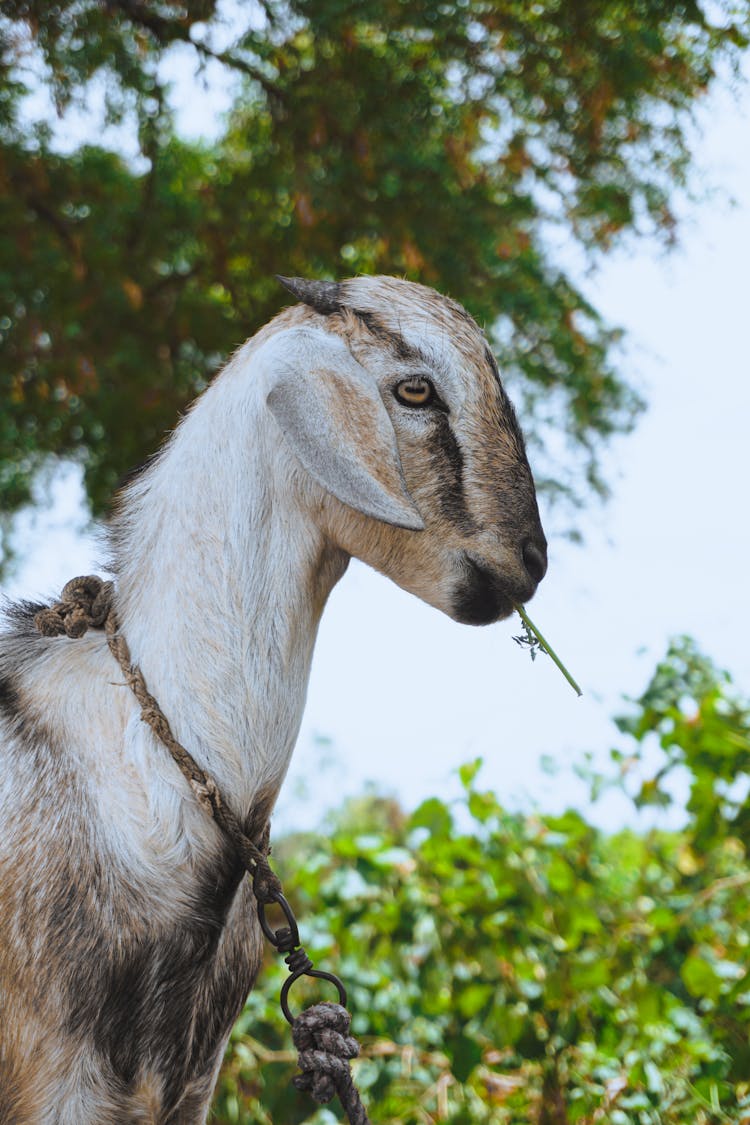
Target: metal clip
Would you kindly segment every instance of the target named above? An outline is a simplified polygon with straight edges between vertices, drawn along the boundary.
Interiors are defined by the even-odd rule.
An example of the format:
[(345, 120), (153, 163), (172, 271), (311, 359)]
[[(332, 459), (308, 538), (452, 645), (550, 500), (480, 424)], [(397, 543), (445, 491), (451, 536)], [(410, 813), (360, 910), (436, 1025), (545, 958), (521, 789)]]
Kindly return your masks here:
[(288, 1005), (288, 995), (292, 985), (302, 976), (306, 976), (328, 981), (336, 987), (342, 1008), (347, 1006), (347, 994), (344, 984), (335, 974), (315, 969), (313, 963), (300, 943), (298, 925), (294, 914), (287, 900), (281, 892), (277, 892), (271, 901), (279, 905), (288, 925), (274, 930), (270, 925), (266, 917), (266, 903), (258, 901), (258, 916), (263, 933), (271, 944), (282, 954), (286, 954), (285, 960), (291, 975), (284, 983), (280, 996), (280, 1006), (287, 1021), (293, 1025), (294, 1019)]
[(300, 944), (298, 927), (296, 919), (290, 905), (281, 891), (275, 893), (272, 901), (278, 904), (285, 916), (288, 926), (276, 930), (272, 929), (266, 918), (265, 912), (267, 903), (258, 902), (258, 917), (264, 934), (270, 943), (281, 953), (289, 953)]
[[(347, 993), (343, 983), (334, 973), (308, 968), (294, 973), (285, 981), (280, 994), (280, 1006), (285, 1017), (290, 1024), (294, 1025), (294, 1019), (288, 1005), (288, 994), (292, 985), (303, 975), (328, 981), (334, 985), (338, 991), (340, 1005), (345, 1008), (347, 1004)], [(298, 952), (305, 953), (302, 948)]]

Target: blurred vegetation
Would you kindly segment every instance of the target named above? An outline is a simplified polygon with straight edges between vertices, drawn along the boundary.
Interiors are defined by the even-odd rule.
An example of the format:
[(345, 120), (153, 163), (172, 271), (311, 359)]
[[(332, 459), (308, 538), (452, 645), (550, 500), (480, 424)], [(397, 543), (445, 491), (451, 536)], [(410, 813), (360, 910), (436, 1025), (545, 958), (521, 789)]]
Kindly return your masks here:
[[(616, 785), (640, 805), (681, 801), (680, 790), (689, 792), (687, 822), (682, 830), (604, 833), (571, 810), (559, 816), (511, 813), (478, 784), (479, 761), (461, 768), (462, 797), (453, 803), (430, 798), (409, 816), (385, 797), (350, 801), (324, 833), (289, 837), (276, 847), (276, 864), (303, 924), (303, 941), (320, 966), (340, 972), (348, 986), (355, 1031), (363, 1043), (363, 1058), (354, 1065), (373, 1120), (392, 1125), (490, 1125), (750, 1125), (750, 871), (746, 860), (750, 837), (750, 705), (689, 641), (675, 641), (643, 695), (618, 722), (624, 744), (612, 752), (612, 776), (591, 776), (597, 788)], [(276, 1000), (286, 969), (270, 960), (232, 1036), (212, 1117), (222, 1125), (257, 1125), (335, 1122), (341, 1110), (319, 1110), (291, 1087), (295, 1054)], [(293, 989), (293, 1006), (305, 1006)]]
[[(272, 280), (274, 273), (339, 276), (362, 272), (398, 273), (433, 285), (461, 300), (487, 328), (534, 445), (533, 458), (541, 489), (576, 502), (607, 490), (601, 464), (602, 443), (632, 426), (641, 404), (614, 364), (618, 331), (605, 324), (549, 248), (556, 235), (591, 261), (629, 235), (648, 235), (668, 244), (675, 236), (674, 194), (688, 182), (690, 114), (717, 74), (737, 62), (748, 41), (749, 0), (633, 0), (538, 0), (440, 0), (259, 0), (250, 4), (160, 0), (4, 0), (0, 24), (0, 512), (10, 513), (29, 500), (35, 471), (52, 454), (81, 461), (93, 510), (101, 514), (119, 477), (152, 451), (227, 353), (288, 300)], [(188, 143), (176, 133), (162, 62), (177, 51), (187, 65), (219, 66), (237, 77), (235, 104), (222, 136), (213, 144)], [(62, 152), (44, 112), (33, 115), (41, 86), (61, 113), (102, 96), (104, 124), (126, 122), (139, 147), (133, 160), (93, 142)], [(197, 77), (195, 99), (207, 97)]]

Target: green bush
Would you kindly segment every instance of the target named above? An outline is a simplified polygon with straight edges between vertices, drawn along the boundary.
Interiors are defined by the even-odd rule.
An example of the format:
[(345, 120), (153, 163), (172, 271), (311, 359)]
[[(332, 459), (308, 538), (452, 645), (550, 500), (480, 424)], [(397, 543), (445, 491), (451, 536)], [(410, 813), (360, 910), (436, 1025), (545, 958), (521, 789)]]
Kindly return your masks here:
[[(681, 831), (602, 833), (573, 810), (561, 816), (525, 815), (505, 811), (495, 794), (478, 787), (479, 761), (460, 769), (463, 796), (454, 803), (430, 798), (408, 817), (392, 801), (372, 797), (348, 803), (327, 833), (287, 838), (278, 846), (276, 864), (302, 920), (305, 946), (320, 966), (334, 968), (347, 983), (354, 1030), (364, 1045), (355, 1073), (374, 1122), (415, 1125), (429, 1122), (556, 1125), (677, 1125), (750, 1124), (750, 873), (747, 867), (750, 712), (723, 675), (684, 640), (673, 645), (644, 694), (617, 724), (630, 745), (612, 752), (617, 776), (597, 783), (622, 784), (638, 803), (669, 804), (671, 779), (679, 772), (689, 780), (688, 821)], [(319, 1109), (290, 1085), (295, 1066), (290, 1036), (276, 1003), (286, 967), (269, 963), (232, 1036), (214, 1107), (214, 1121), (247, 1125), (340, 1121), (340, 1107)], [(642, 756), (657, 739), (660, 759), (656, 775), (643, 779)], [(293, 990), (293, 1005), (306, 1002)]]

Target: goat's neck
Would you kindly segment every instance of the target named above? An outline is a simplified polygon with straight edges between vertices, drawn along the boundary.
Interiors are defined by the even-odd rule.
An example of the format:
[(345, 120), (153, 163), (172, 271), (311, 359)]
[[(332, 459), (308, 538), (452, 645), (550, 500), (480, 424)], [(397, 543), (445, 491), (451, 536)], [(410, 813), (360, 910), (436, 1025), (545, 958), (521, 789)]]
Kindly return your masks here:
[(269, 433), (262, 401), (262, 388), (241, 377), (242, 352), (186, 417), (158, 461), (127, 491), (115, 536), (119, 618), (133, 656), (179, 739), (211, 774), (239, 814), (246, 816), (258, 800), (272, 804), (287, 768), (301, 719), (316, 631), (328, 594), (345, 569), (348, 557), (328, 543), (305, 508), (293, 465), (279, 434)]

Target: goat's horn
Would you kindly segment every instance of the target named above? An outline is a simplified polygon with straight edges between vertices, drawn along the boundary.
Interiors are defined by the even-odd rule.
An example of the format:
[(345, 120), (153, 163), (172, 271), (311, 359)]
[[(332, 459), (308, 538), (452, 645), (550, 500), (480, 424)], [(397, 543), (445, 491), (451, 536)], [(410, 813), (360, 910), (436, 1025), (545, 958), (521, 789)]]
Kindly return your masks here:
[(319, 313), (326, 315), (339, 311), (342, 306), (340, 283), (335, 282), (292, 278), (276, 275), (277, 281), (296, 297)]

